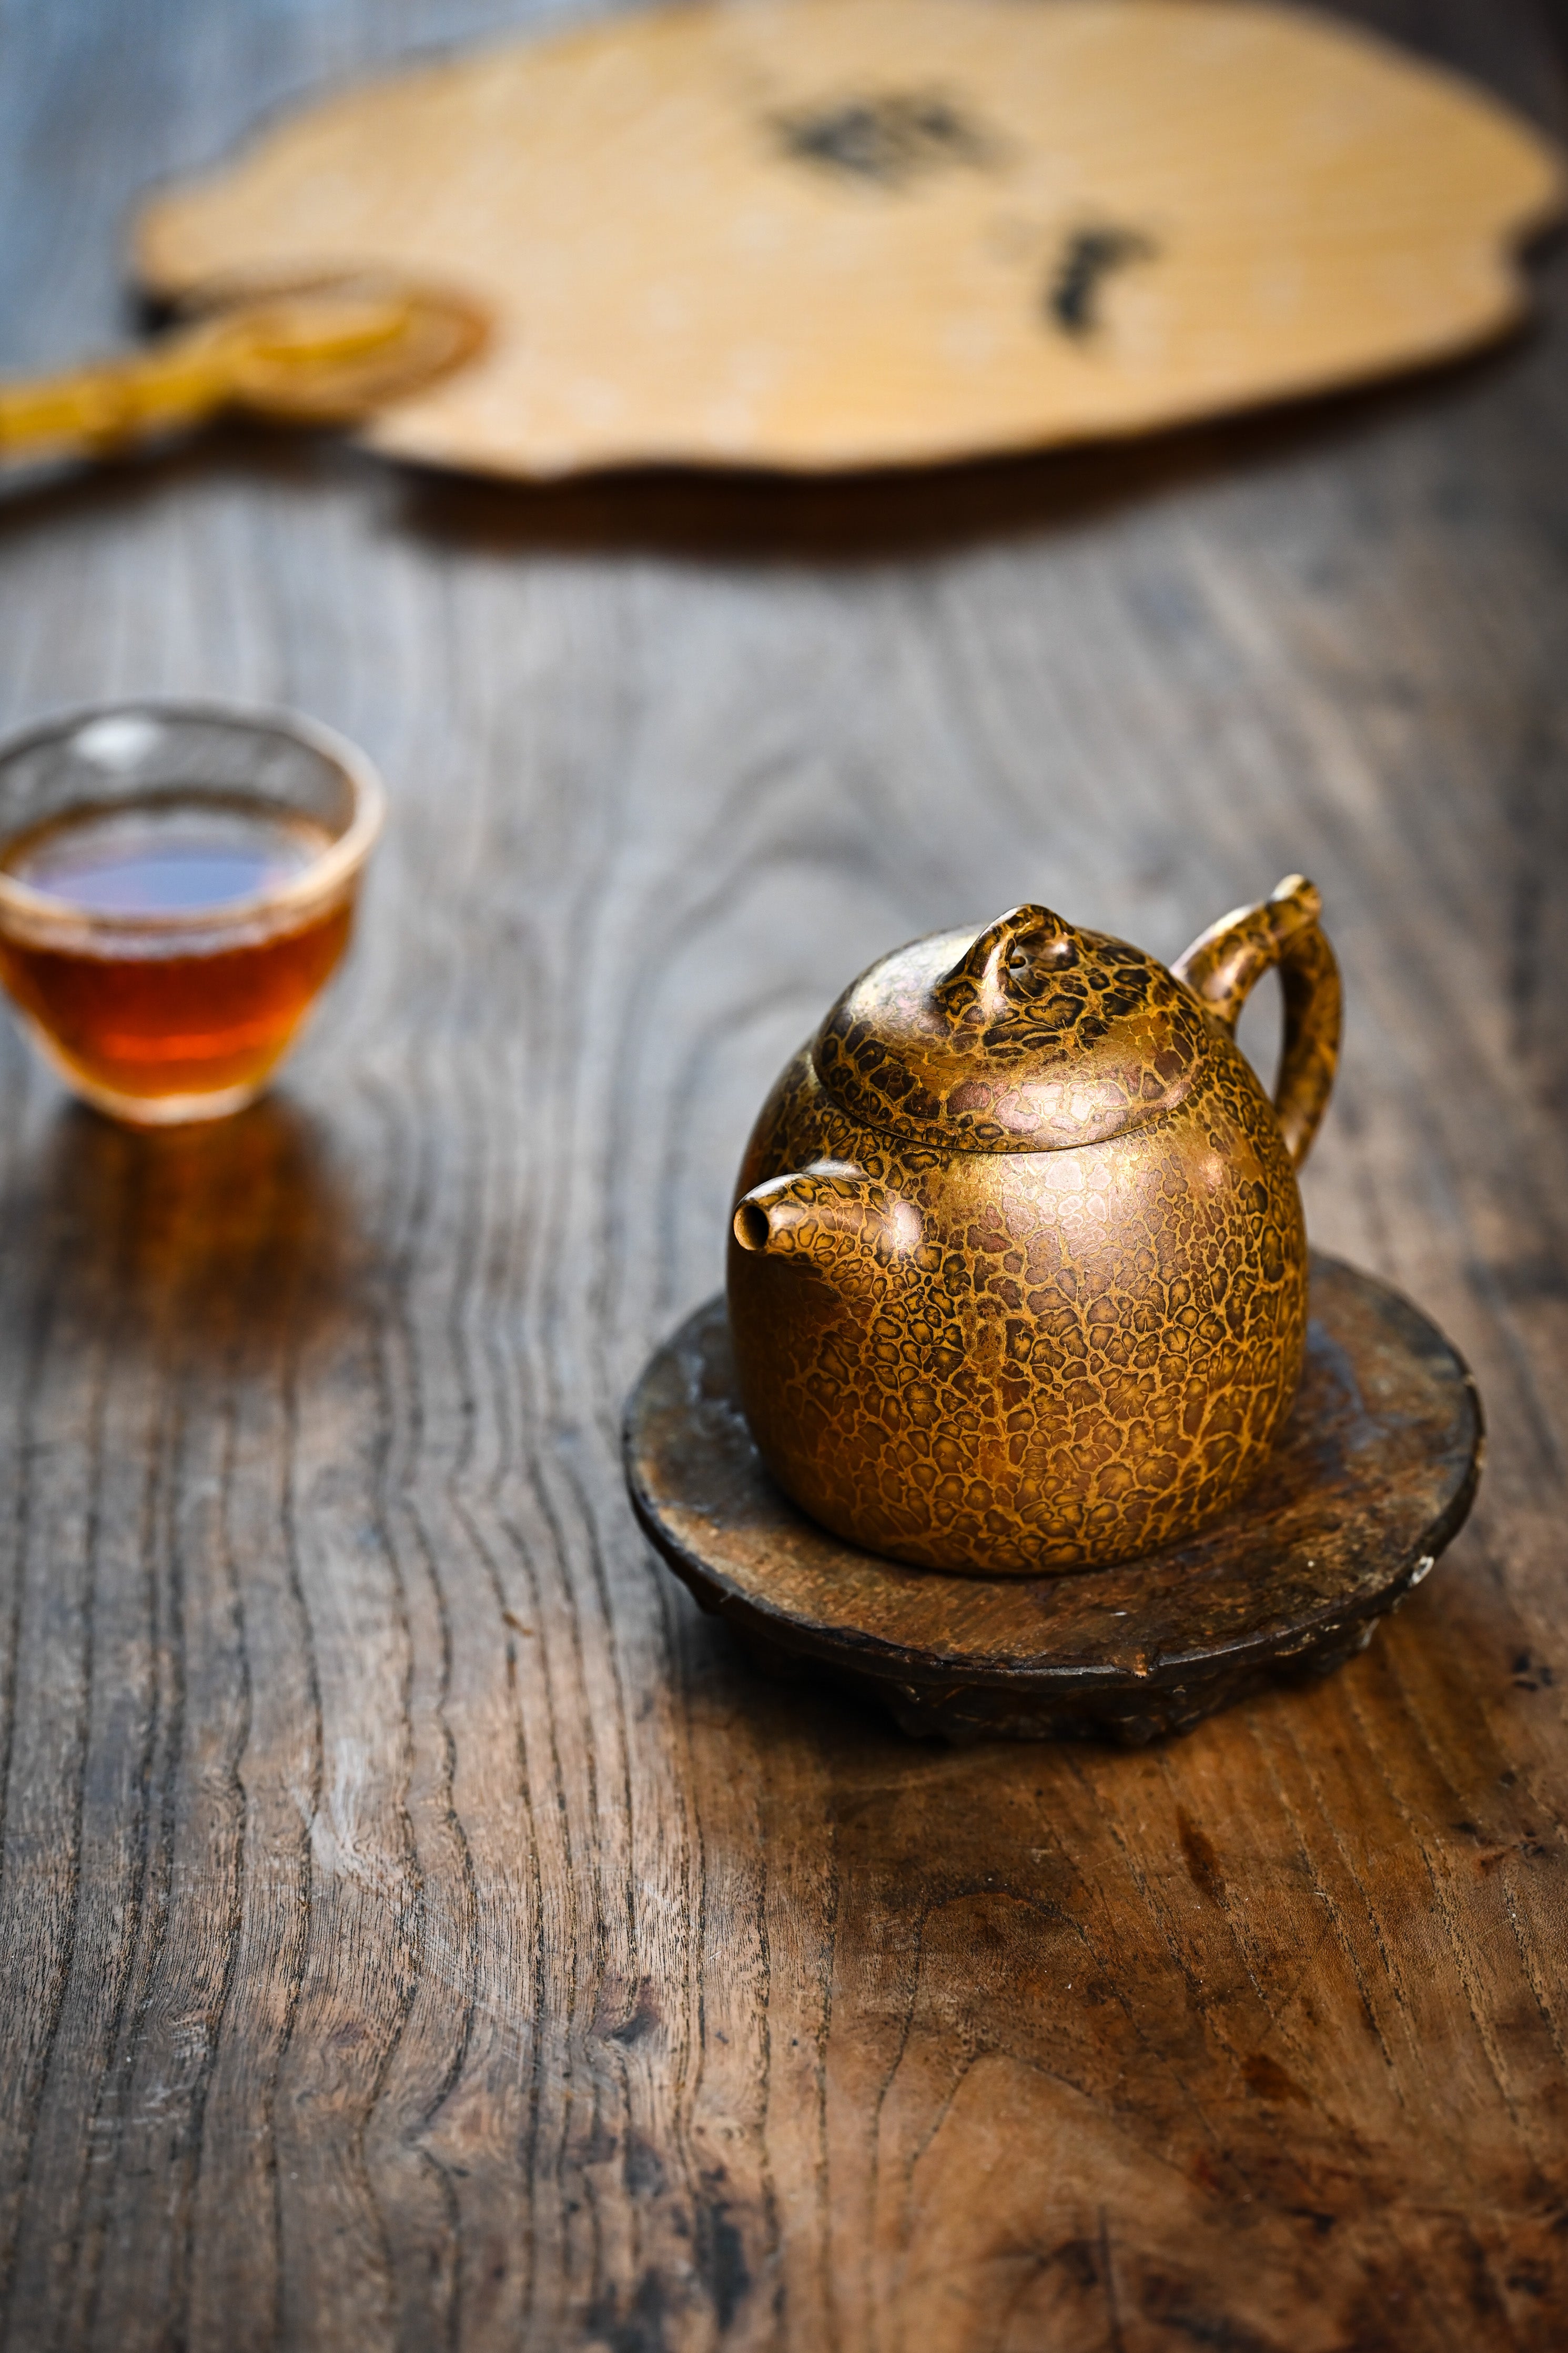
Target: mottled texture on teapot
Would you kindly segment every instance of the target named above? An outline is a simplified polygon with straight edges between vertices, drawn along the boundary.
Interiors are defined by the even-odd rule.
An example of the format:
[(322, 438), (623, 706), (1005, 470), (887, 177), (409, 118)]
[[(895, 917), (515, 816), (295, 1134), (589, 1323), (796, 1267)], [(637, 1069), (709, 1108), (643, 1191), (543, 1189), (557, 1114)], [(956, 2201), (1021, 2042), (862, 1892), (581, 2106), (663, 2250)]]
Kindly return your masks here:
[[(1013, 1126), (978, 1136), (960, 1103), (966, 1041), (942, 1049), (931, 1015), (953, 937), (917, 944), (881, 967), (880, 1058), (864, 1056), (855, 1028), (879, 998), (874, 967), (785, 1071), (758, 1121), (741, 1175), (730, 1265), (731, 1315), (742, 1396), (763, 1458), (805, 1510), (850, 1541), (915, 1565), (1014, 1576), (1107, 1564), (1179, 1541), (1237, 1498), (1265, 1460), (1295, 1393), (1305, 1340), (1307, 1248), (1291, 1152), (1277, 1113), (1230, 1033), (1245, 988), (1269, 962), (1290, 959), (1301, 986), (1287, 992), (1287, 1071), (1318, 1089), (1306, 1141), (1331, 1075), (1339, 1018), (1338, 975), (1316, 923), (1317, 895), (1293, 877), (1274, 900), (1205, 934), (1191, 985), (1098, 935), (1077, 934), (1078, 965), (1130, 975), (1068, 998), (1074, 1011), (1047, 1031), (1029, 1018), (973, 1021), (974, 1065), (994, 1086), (1016, 1039), (1037, 1092), (1025, 1113), (1078, 1139), (1033, 1148)], [(982, 1005), (1007, 918), (957, 956)], [(877, 1095), (878, 1074), (919, 1067), (930, 1034), (931, 1086)], [(1065, 1089), (1049, 1097), (1054, 1059), (1068, 1064)], [(1081, 1057), (1089, 1086), (1074, 1103), (1074, 1061)], [(1131, 1083), (1141, 1051), (1156, 1084)], [(1247, 947), (1246, 986), (1236, 986), (1237, 943)], [(1164, 1034), (1176, 1039), (1167, 1070), (1158, 1062)]]
[(848, 989), (819, 1030), (812, 1053), (824, 1084), (842, 1105), (874, 1125), (894, 1128), (947, 1148), (1014, 1152), (1100, 1141), (1181, 1102), (1208, 1046), (1201, 1008), (1166, 970), (1138, 949), (1103, 934), (1074, 931), (1044, 908), (1026, 908), (972, 940), (969, 933), (939, 934), (884, 960)]

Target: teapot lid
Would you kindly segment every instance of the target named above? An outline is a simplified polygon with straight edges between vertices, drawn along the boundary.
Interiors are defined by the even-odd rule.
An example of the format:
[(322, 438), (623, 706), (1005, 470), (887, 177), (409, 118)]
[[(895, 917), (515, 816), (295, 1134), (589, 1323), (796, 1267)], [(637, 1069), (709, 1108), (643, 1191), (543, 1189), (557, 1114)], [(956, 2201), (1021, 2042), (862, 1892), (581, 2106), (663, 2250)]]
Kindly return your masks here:
[(975, 935), (968, 931), (931, 934), (882, 958), (851, 985), (828, 1014), (812, 1046), (819, 1082), (841, 1108), (860, 1121), (941, 1149), (996, 1153), (1045, 1151), (1100, 1143), (1181, 1103), (1211, 1047), (1210, 1025), (1195, 997), (1152, 956), (1110, 935), (1076, 929), (1043, 906), (1026, 903)]

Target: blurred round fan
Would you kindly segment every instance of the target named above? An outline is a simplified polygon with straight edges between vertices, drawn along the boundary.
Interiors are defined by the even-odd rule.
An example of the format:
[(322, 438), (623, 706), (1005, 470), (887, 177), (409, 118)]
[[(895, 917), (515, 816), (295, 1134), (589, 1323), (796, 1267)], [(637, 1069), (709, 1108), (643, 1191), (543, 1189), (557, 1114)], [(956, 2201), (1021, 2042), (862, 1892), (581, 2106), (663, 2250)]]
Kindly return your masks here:
[(158, 198), (142, 218), (135, 256), (145, 282), (167, 295), (224, 272), (377, 269), (462, 289), (495, 322), (487, 355), (370, 425), (377, 447), (423, 460), (531, 477), (653, 460), (820, 470), (905, 464), (1132, 431), (1325, 387), (1455, 353), (1504, 329), (1525, 306), (1514, 243), (1563, 206), (1563, 166), (1546, 139), (1481, 92), (1340, 23), (1234, 0), (752, 0), (752, 5), (664, 9), (416, 70), (314, 106), (268, 130), (232, 167)]

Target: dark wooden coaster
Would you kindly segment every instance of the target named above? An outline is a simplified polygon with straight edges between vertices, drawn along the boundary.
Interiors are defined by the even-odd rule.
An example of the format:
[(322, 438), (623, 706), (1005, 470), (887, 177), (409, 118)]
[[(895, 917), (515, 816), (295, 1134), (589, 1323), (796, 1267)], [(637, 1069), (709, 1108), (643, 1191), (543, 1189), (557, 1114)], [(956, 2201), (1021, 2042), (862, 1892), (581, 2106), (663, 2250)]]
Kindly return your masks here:
[(1368, 1643), (1378, 1620), (1425, 1577), (1468, 1515), (1484, 1451), (1480, 1402), (1465, 1364), (1437, 1329), (1399, 1293), (1340, 1261), (1314, 1257), (1307, 1362), (1298, 1402), (1272, 1461), (1242, 1504), (1192, 1542), (1114, 1568), (1026, 1579), (979, 1579), (906, 1567), (841, 1543), (797, 1511), (763, 1471), (736, 1398), (724, 1302), (715, 1297), (696, 1312), (649, 1362), (629, 1402), (625, 1440), (627, 1482), (641, 1525), (704, 1608), (721, 1616), (765, 1666), (790, 1673), (813, 1664), (882, 1701), (907, 1732), (957, 1739), (1092, 1736), (1138, 1743), (1189, 1725), (1277, 1681), (1321, 1676)]

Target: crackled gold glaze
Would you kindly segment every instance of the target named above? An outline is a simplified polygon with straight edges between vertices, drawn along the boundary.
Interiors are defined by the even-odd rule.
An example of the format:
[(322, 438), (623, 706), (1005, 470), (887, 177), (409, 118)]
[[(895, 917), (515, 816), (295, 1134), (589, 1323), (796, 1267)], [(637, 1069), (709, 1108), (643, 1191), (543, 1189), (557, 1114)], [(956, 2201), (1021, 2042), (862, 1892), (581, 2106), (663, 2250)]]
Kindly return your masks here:
[(811, 1050), (825, 1088), (865, 1123), (938, 1148), (1001, 1153), (1097, 1143), (1182, 1101), (1208, 1050), (1209, 1026), (1189, 991), (1140, 950), (1101, 934), (1074, 931), (1043, 908), (1016, 910), (973, 939), (967, 932), (935, 934), (883, 961), (852, 986), (829, 1014)]
[[(782, 1076), (759, 1119), (741, 1174), (730, 1257), (730, 1306), (741, 1395), (764, 1461), (811, 1516), (849, 1540), (907, 1563), (984, 1574), (1027, 1575), (1109, 1564), (1178, 1541), (1232, 1502), (1261, 1467), (1296, 1390), (1305, 1338), (1307, 1246), (1295, 1171), (1327, 1096), (1339, 1032), (1339, 986), (1311, 887), (1292, 877), (1268, 902), (1214, 926), (1173, 974), (1124, 944), (1073, 930), (1043, 909), (1023, 908), (978, 936), (942, 934), (887, 959), (855, 984)], [(1287, 1032), (1278, 1112), (1232, 1038), (1246, 989), (1274, 962), (1287, 972)]]

